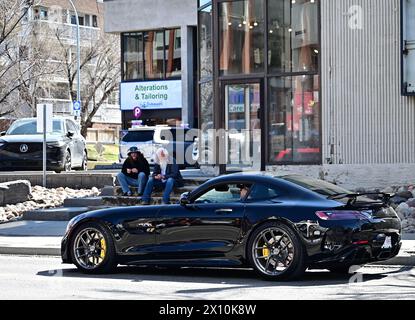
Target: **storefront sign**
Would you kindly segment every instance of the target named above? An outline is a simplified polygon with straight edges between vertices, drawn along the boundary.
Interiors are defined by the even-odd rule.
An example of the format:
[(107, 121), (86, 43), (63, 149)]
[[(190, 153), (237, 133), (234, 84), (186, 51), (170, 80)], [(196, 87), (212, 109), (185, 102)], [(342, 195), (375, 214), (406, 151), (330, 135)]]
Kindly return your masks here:
[(181, 80), (174, 80), (170, 81), (135, 82), (121, 83), (121, 110), (133, 110), (138, 106), (140, 110), (157, 109), (171, 109), (182, 108), (182, 89)]
[(241, 113), (245, 112), (245, 105), (243, 104), (229, 104), (229, 113)]

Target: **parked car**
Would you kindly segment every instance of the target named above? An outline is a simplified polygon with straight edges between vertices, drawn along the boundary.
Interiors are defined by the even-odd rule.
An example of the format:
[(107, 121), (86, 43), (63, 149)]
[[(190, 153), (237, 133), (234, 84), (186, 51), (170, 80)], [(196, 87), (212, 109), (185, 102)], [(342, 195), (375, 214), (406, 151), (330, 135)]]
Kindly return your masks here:
[(108, 273), (113, 271), (117, 265), (154, 265), (196, 267), (251, 267), (262, 277), (272, 280), (292, 279), (300, 277), (306, 269), (328, 269), (334, 272), (347, 272), (352, 265), (362, 265), (370, 262), (390, 259), (398, 254), (401, 246), (401, 221), (389, 203), (391, 195), (381, 193), (370, 195), (378, 200), (372, 200), (364, 194), (357, 194), (323, 181), (294, 175), (275, 177), (260, 173), (240, 173), (214, 178), (189, 193), (183, 194), (179, 204), (165, 206), (135, 207), (123, 207), (100, 210), (83, 214), (70, 221), (63, 239), (61, 249), (63, 262), (76, 265), (79, 270), (86, 273)]
[(197, 160), (192, 160), (192, 155), (190, 155), (190, 159), (186, 159), (185, 154), (190, 146), (189, 152), (192, 152), (194, 141), (186, 141), (186, 135), (190, 129), (179, 127), (162, 126), (145, 126), (139, 127), (129, 130), (127, 134), (120, 140), (120, 151), (119, 158), (120, 162), (124, 162), (128, 156), (127, 154), (130, 147), (137, 146), (151, 165), (154, 164), (154, 156), (157, 149), (161, 147), (166, 148), (182, 167), (194, 165)]
[[(0, 170), (41, 170), (43, 166), (43, 134), (37, 133), (37, 125), (36, 118), (17, 119), (7, 131), (0, 133)], [(87, 170), (87, 155), (86, 142), (84, 138), (80, 133), (79, 127), (73, 120), (64, 118), (53, 118), (53, 132), (47, 134), (47, 170), (57, 171), (55, 172), (68, 171), (74, 169)]]

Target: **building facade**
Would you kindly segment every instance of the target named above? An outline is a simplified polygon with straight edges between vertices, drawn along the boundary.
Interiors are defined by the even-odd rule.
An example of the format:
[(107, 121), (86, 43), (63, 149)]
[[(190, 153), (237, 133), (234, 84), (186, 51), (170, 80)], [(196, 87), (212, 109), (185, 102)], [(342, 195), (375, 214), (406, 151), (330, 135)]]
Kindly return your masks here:
[[(213, 146), (201, 145), (214, 153), (213, 160), (216, 173), (238, 170), (263, 170), (304, 174), (333, 181), (351, 187), (365, 186), (374, 187), (415, 182), (415, 99), (413, 95), (415, 9), (413, 0), (223, 0), (202, 1), (198, 3), (199, 39), (199, 63), (198, 82), (200, 127), (209, 141), (220, 141)], [(223, 129), (213, 139), (208, 132), (212, 129)]]
[(122, 64), (122, 80), (120, 86), (120, 102), (122, 113), (123, 129), (127, 130), (132, 127), (137, 120), (146, 125), (163, 124), (197, 126), (197, 97), (195, 89), (195, 83), (197, 60), (197, 2), (193, 0), (109, 0), (105, 2), (105, 31), (111, 33), (120, 35)]

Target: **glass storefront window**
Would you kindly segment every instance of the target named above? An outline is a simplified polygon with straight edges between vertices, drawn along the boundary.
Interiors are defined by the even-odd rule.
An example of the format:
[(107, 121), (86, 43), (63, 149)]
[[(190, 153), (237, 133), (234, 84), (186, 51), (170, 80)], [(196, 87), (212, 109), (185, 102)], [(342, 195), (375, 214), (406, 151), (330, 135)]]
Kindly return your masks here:
[(160, 79), (181, 78), (181, 28), (175, 29), (130, 33), (122, 33), (123, 81), (134, 80), (143, 80)]
[(200, 99), (199, 126), (200, 130), (199, 141), (199, 150), (200, 154), (199, 163), (206, 165), (215, 163), (214, 152), (214, 140), (215, 142), (214, 133), (214, 123), (213, 110), (214, 106), (213, 85), (213, 81), (208, 81), (203, 83), (199, 85)]
[(200, 84), (200, 120), (199, 118), (200, 124), (200, 129), (205, 130), (213, 129), (213, 92), (213, 81), (209, 81), (204, 83)]
[(143, 38), (141, 33), (133, 33), (131, 34), (125, 34), (123, 37), (123, 44), (124, 50), (123, 54), (124, 66), (124, 80), (144, 79), (143, 52)]
[(220, 43), (219, 52), (220, 54), (219, 59), (220, 75), (241, 74), (246, 74), (263, 72), (264, 68), (264, 38), (265, 26), (263, 12), (264, 0), (243, 0), (241, 1), (223, 2), (219, 4), (219, 39)]
[(268, 31), (269, 42), (268, 61), (271, 73), (288, 72), (309, 72), (318, 70), (319, 44), (318, 0), (275, 0), (273, 1), (268, 1)]
[(144, 41), (145, 63), (145, 73), (147, 79), (159, 79), (163, 78), (164, 70), (164, 31), (151, 31), (144, 33)]
[(301, 75), (303, 76), (283, 77), (279, 77), (271, 78), (269, 88), (270, 95), (269, 104), (269, 131), (268, 135), (270, 152), (268, 160), (272, 163), (318, 163), (321, 161), (320, 138), (320, 112), (319, 89), (319, 76)]
[[(212, 12), (212, 7), (210, 1), (199, 1), (199, 5), (204, 5), (199, 11), (199, 64), (200, 84), (199, 111), (201, 128), (220, 128), (237, 129), (232, 124), (249, 123), (249, 116), (258, 123), (258, 128), (266, 127), (268, 131), (260, 136), (265, 139), (266, 150), (259, 149), (257, 153), (266, 152), (262, 159), (255, 159), (255, 165), (265, 159), (263, 166), (277, 164), (321, 164), (321, 113), (319, 79), (320, 31), (319, 14), (320, 0), (226, 0), (213, 2), (218, 8)], [(237, 84), (244, 88), (255, 83), (267, 85), (266, 91), (260, 84), (253, 91), (260, 101), (267, 101), (267, 112), (260, 117), (253, 112), (243, 118), (241, 103), (234, 103), (240, 95), (233, 84)], [(212, 30), (217, 30), (218, 40), (212, 42)], [(214, 91), (220, 97), (214, 97), (211, 79), (218, 85)], [(215, 125), (212, 117), (218, 111), (220, 116), (215, 117)], [(212, 59), (212, 52), (216, 52), (216, 59)], [(213, 103), (206, 103), (208, 95)], [(231, 156), (237, 156), (238, 152), (231, 152)], [(246, 80), (248, 73), (253, 76)], [(245, 94), (246, 100), (251, 95)], [(218, 74), (212, 71), (219, 70)], [(248, 149), (239, 148), (243, 151)]]
[(165, 52), (166, 60), (166, 78), (179, 77), (181, 76), (181, 29), (174, 29), (166, 31), (166, 54)]
[(211, 0), (199, 0), (199, 5), (197, 6), (201, 7), (208, 4), (209, 3), (211, 3)]
[(200, 70), (200, 79), (209, 78), (213, 76), (213, 61), (212, 38), (212, 6), (209, 6), (199, 11), (199, 48)]

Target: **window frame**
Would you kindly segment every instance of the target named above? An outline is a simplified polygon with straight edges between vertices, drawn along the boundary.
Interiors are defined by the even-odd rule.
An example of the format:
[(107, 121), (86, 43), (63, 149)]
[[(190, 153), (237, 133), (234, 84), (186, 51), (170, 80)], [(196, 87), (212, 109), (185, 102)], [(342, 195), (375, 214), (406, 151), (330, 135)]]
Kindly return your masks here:
[[(180, 30), (181, 34), (181, 27), (177, 27), (175, 28), (163, 28), (151, 30), (142, 31), (128, 32), (121, 33), (120, 37), (121, 47), (121, 78), (123, 83), (129, 82), (146, 81), (159, 81), (178, 80), (182, 80), (183, 71), (182, 46), (180, 50), (181, 54), (180, 58), (181, 60), (181, 76), (175, 76), (167, 77), (166, 42), (166, 36), (168, 31)], [(146, 73), (145, 43), (144, 34), (149, 32), (163, 32), (163, 74), (161, 78), (147, 78)], [(142, 55), (143, 63), (143, 77), (138, 79), (125, 79), (125, 70), (124, 66), (125, 62), (124, 58), (125, 48), (125, 37), (131, 34), (142, 34), (142, 39), (141, 39), (143, 51)], [(180, 39), (182, 40), (182, 33)]]
[[(255, 182), (252, 186), (245, 200), (246, 203), (253, 203), (263, 201), (271, 201), (274, 199), (276, 199), (284, 196), (284, 189), (276, 185), (271, 183), (261, 182)], [(272, 198), (264, 199), (250, 199), (251, 194), (252, 196), (252, 191), (254, 190), (257, 185), (262, 185), (268, 188), (269, 189), (279, 189), (278, 196)]]
[[(288, 165), (320, 165), (324, 163), (323, 158), (322, 113), (322, 108), (323, 104), (322, 97), (322, 70), (321, 65), (322, 61), (321, 42), (322, 38), (321, 25), (321, 4), (322, 0), (317, 0), (318, 24), (318, 40), (320, 52), (318, 58), (318, 67), (316, 71), (294, 72), (270, 72), (269, 59), (268, 55), (269, 45), (268, 23), (269, 17), (269, 2), (275, 0), (264, 0), (264, 17), (266, 25), (264, 43), (264, 71), (261, 73), (222, 75), (220, 73), (219, 62), (220, 34), (218, 29), (220, 17), (218, 10), (219, 3), (239, 1), (242, 0), (212, 0), (213, 10), (213, 37), (214, 41), (213, 48), (213, 65), (214, 75), (213, 79), (214, 87), (214, 105), (218, 106), (221, 99), (218, 92), (215, 92), (215, 88), (227, 81), (248, 81), (248, 79), (264, 79), (264, 90), (263, 88), (264, 102), (263, 111), (265, 115), (264, 123), (261, 124), (262, 128), (266, 133), (263, 150), (265, 162), (263, 166)], [(268, 139), (268, 135), (270, 122), (269, 114), (270, 104), (270, 100), (269, 83), (271, 78), (281, 78), (299, 76), (312, 76), (319, 75), (319, 96), (320, 110), (319, 133), (319, 156), (320, 160), (317, 162), (301, 162), (295, 161), (279, 162), (270, 160), (270, 144)], [(214, 119), (215, 127), (219, 124)]]
[(255, 182), (246, 180), (236, 181), (232, 180), (227, 182), (225, 181), (221, 183), (217, 183), (208, 187), (205, 189), (200, 191), (200, 192), (193, 194), (191, 194), (189, 200), (191, 205), (195, 205), (206, 204), (204, 203), (195, 203), (196, 200), (216, 187), (219, 186), (227, 184), (227, 185), (238, 184), (244, 184), (249, 185), (251, 186), (249, 191), (245, 198), (241, 200), (235, 202), (211, 203), (205, 203), (210, 205), (214, 204), (217, 204), (238, 203), (240, 204), (247, 203), (247, 199), (249, 196), (251, 192), (252, 188), (255, 184)]

